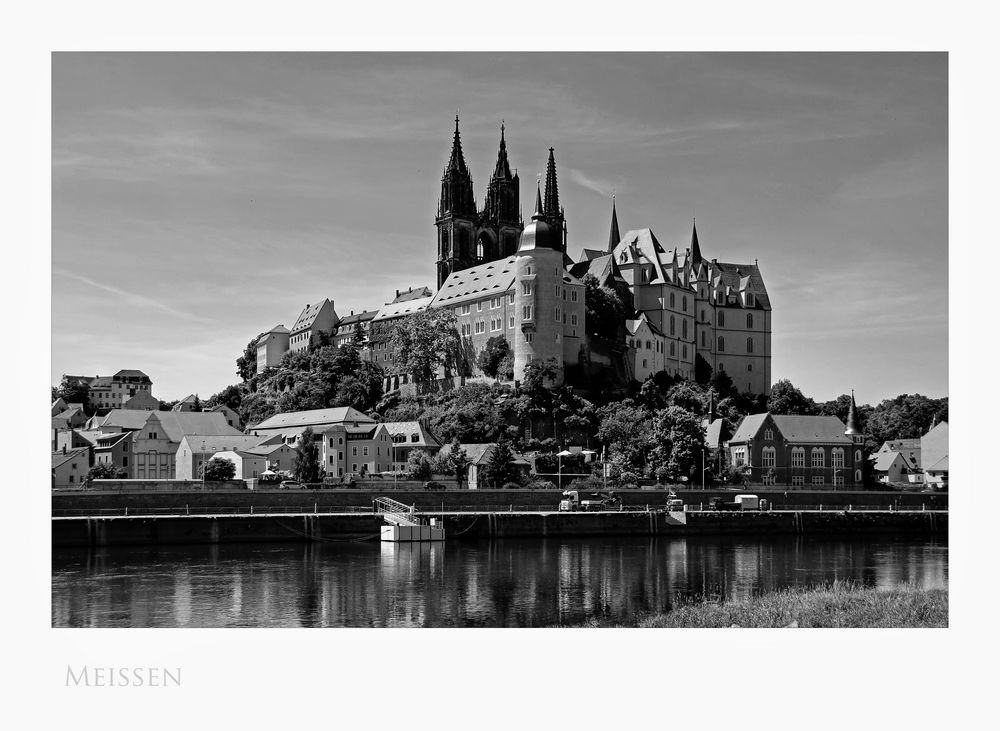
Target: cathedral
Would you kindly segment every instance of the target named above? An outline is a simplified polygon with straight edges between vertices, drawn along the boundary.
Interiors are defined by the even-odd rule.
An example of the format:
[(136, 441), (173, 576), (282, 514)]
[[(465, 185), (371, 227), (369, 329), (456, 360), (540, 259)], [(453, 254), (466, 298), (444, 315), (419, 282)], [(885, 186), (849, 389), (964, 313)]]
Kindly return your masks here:
[[(537, 189), (531, 221), (525, 226), (520, 212), (519, 177), (510, 168), (503, 124), (501, 128), (498, 156), (481, 210), (476, 205), (471, 172), (464, 160), (457, 115), (452, 147), (443, 175), (436, 219), (438, 288), (428, 306), (453, 308), (465, 349), (473, 355), (468, 366), (475, 376), (474, 357), (492, 336), (504, 336), (514, 354), (516, 380), (533, 358), (555, 363), (562, 379), (566, 369), (574, 366), (609, 365), (619, 353), (627, 379), (641, 380), (659, 370), (693, 379), (699, 357), (715, 371), (726, 371), (739, 391), (768, 394), (771, 381), (771, 306), (758, 263), (727, 263), (704, 255), (693, 223), (690, 244), (681, 251), (664, 247), (649, 227), (620, 232), (616, 202), (612, 200), (610, 231), (606, 247), (583, 247), (576, 262), (568, 255), (565, 210), (560, 204), (554, 148), (549, 148), (544, 188)], [(622, 324), (623, 348), (586, 334), (585, 277), (589, 275), (618, 293), (627, 310)]]

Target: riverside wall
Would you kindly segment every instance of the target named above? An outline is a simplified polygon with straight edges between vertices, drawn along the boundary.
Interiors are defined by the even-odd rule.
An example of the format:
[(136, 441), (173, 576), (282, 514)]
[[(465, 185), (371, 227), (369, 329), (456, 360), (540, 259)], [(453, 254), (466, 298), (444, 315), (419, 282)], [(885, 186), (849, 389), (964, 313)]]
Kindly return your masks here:
[[(202, 490), (195, 483), (169, 489), (169, 483), (162, 483), (149, 490), (100, 490), (52, 491), (53, 516), (95, 514), (119, 511), (189, 509), (193, 511), (234, 508), (305, 508), (329, 511), (336, 508), (355, 509), (371, 508), (373, 497), (387, 496), (421, 510), (445, 511), (472, 508), (495, 510), (511, 507), (515, 509), (554, 510), (562, 498), (560, 490), (443, 490), (368, 488), (253, 490), (239, 488)], [(798, 509), (850, 507), (943, 510), (948, 509), (948, 494), (868, 491), (754, 490), (740, 490), (769, 500), (774, 509)], [(617, 490), (625, 506), (657, 508), (665, 504), (667, 491), (662, 489)], [(677, 494), (691, 510), (706, 506), (712, 497), (720, 496), (731, 500), (735, 490), (678, 490)]]
[[(578, 536), (672, 536), (723, 534), (787, 534), (810, 535), (893, 534), (947, 536), (948, 513), (932, 511), (898, 511), (858, 512), (842, 511), (803, 511), (722, 513), (706, 512), (670, 513), (650, 511), (586, 513), (501, 512), (442, 514), (448, 540)], [(200, 516), (136, 516), (52, 518), (53, 546), (57, 548), (206, 543), (281, 542), (337, 542), (377, 540), (382, 522), (378, 514), (349, 514)]]

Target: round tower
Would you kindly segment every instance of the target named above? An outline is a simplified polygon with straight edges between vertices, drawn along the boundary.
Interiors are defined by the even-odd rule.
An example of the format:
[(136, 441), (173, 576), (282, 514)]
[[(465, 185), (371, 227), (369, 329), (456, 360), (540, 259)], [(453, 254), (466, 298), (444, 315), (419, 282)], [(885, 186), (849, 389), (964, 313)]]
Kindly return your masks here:
[(515, 320), (517, 325), (513, 338), (515, 380), (523, 379), (526, 366), (535, 360), (554, 365), (557, 373), (551, 385), (560, 385), (563, 380), (563, 319), (556, 320), (556, 309), (559, 305), (555, 288), (562, 283), (563, 257), (561, 249), (562, 232), (545, 221), (540, 190), (536, 189), (535, 211), (530, 222), (522, 231), (515, 264)]

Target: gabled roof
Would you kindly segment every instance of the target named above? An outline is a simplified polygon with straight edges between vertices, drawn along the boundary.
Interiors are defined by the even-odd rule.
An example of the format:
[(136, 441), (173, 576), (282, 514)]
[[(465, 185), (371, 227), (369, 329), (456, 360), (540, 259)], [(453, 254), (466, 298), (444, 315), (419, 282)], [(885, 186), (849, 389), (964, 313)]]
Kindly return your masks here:
[(900, 453), (891, 451), (889, 452), (879, 452), (872, 456), (873, 469), (884, 472), (889, 470), (897, 461), (902, 461), (905, 466), (905, 461)]
[(724, 431), (725, 423), (723, 419), (718, 418), (711, 422), (707, 418), (702, 420), (702, 425), (706, 432), (705, 443), (706, 447), (713, 450), (719, 448), (725, 440)]
[(844, 434), (846, 427), (836, 416), (792, 415), (773, 415), (766, 413), (745, 416), (730, 441), (738, 443), (747, 441), (756, 437), (769, 415), (785, 441), (793, 443), (842, 444), (852, 444), (851, 439)]
[(666, 252), (651, 230), (646, 228), (637, 230), (628, 230), (621, 238), (621, 242), (614, 248), (615, 262), (621, 262), (622, 253), (626, 253), (626, 262), (637, 260), (633, 252), (637, 251), (641, 256), (638, 261), (652, 264), (656, 273), (652, 280), (666, 281), (661, 256), (665, 257)]
[(139, 370), (132, 370), (124, 369), (126, 370), (121, 370), (114, 374), (114, 377), (135, 377), (148, 378), (147, 374)]
[(333, 408), (281, 413), (268, 418), (256, 425), (253, 429), (277, 429), (313, 426), (324, 426), (337, 423), (357, 421), (363, 423), (374, 423), (374, 419), (351, 407), (337, 407)]
[[(478, 465), (486, 462), (490, 454), (496, 445), (492, 443), (480, 443), (464, 444), (464, 443), (459, 446), (466, 454), (470, 463)], [(448, 443), (442, 447), (441, 454), (447, 456), (451, 451), (452, 444)]]
[[(401, 422), (383, 422), (383, 425), (391, 436), (402, 435), (406, 438), (405, 446), (418, 447), (439, 447), (440, 443), (429, 430), (424, 427), (419, 421), (403, 421)], [(411, 439), (413, 434), (418, 435), (418, 441), (414, 442)], [(405, 445), (401, 441), (400, 446)]]
[(334, 303), (326, 297), (324, 300), (306, 306), (300, 314), (293, 326), (290, 332), (296, 332), (311, 327), (320, 313), (321, 313), (328, 303), (332, 309)]
[(514, 282), (516, 256), (481, 264), (450, 274), (433, 298), (431, 303), (433, 307), (449, 306), (470, 300), (482, 299), (487, 296), (497, 296), (512, 288)]
[(925, 468), (925, 472), (945, 472), (949, 471), (949, 459), (948, 455), (946, 455), (929, 467)]
[(293, 449), (282, 441), (283, 442), (271, 443), (264, 442), (252, 447), (247, 448), (245, 451), (250, 454), (264, 456), (268, 456), (275, 452), (284, 448)]
[(222, 435), (243, 433), (230, 426), (222, 412), (210, 412), (172, 411), (168, 412), (147, 410), (113, 409), (96, 425), (103, 429), (116, 428), (124, 430), (141, 430), (151, 418), (155, 417), (160, 423), (169, 441), (179, 443), (185, 435)]
[(596, 252), (597, 256), (589, 257), (574, 264), (569, 268), (572, 275), (582, 280), (589, 274), (595, 277), (602, 286), (613, 283), (626, 284), (621, 275), (613, 255), (607, 252)]
[(52, 453), (52, 462), (51, 467), (54, 469), (74, 459), (86, 458), (87, 453), (89, 449), (88, 447), (69, 449), (64, 453), (60, 452)]
[(289, 334), (290, 330), (280, 323), (267, 331), (262, 333), (255, 339), (254, 343), (259, 343), (271, 334)]

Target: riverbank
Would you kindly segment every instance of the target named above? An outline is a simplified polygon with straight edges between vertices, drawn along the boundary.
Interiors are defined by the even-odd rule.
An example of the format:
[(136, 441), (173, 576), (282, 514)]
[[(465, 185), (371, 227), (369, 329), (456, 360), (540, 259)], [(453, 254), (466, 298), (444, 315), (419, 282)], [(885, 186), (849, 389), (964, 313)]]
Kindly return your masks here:
[[(441, 518), (447, 540), (467, 540), (576, 536), (664, 536), (734, 534), (759, 535), (817, 535), (890, 534), (947, 537), (949, 514), (945, 511), (825, 511), (712, 512), (708, 511), (662, 512), (657, 511), (545, 512), (486, 511), (475, 513), (423, 513)], [(91, 546), (295, 542), (335, 542), (378, 540), (383, 522), (382, 515), (371, 513), (245, 513), (140, 515), (57, 517), (52, 518), (53, 547)]]
[(681, 601), (669, 611), (636, 617), (634, 624), (612, 624), (594, 620), (580, 626), (590, 627), (695, 628), (948, 628), (948, 591), (944, 589), (921, 589), (911, 585), (904, 585), (885, 590), (839, 581), (828, 585), (813, 587), (791, 587), (747, 598), (722, 601), (710, 599), (694, 599)]

